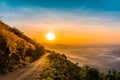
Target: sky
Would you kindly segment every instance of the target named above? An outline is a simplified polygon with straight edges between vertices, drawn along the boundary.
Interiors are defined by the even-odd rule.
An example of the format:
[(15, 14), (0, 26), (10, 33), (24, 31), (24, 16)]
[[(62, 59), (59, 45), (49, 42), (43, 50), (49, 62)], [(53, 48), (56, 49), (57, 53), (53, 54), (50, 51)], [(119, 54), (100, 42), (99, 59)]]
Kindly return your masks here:
[[(120, 0), (0, 0), (0, 19), (12, 27), (16, 27), (17, 28), (25, 34), (41, 43), (50, 43), (69, 44), (119, 44), (120, 42)], [(47, 40), (46, 40), (45, 36), (48, 32), (52, 32), (56, 35), (56, 39), (55, 40), (51, 42)]]

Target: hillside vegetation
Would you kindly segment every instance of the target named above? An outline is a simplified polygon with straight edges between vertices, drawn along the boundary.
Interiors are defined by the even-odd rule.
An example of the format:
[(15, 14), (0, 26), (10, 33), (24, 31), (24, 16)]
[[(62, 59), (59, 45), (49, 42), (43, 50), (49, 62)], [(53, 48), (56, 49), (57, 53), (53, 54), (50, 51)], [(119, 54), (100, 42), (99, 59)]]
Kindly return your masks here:
[(74, 64), (68, 60), (67, 61), (67, 57), (64, 54), (62, 55), (58, 53), (52, 52), (50, 52), (52, 53), (48, 55), (47, 58), (46, 68), (42, 73), (40, 76), (41, 76), (40, 80), (120, 80), (120, 72), (118, 72), (115, 70), (109, 70), (107, 74), (101, 73), (98, 69), (94, 68), (91, 67), (86, 65), (82, 67), (79, 67), (78, 64)]
[(15, 28), (12, 28), (0, 21), (0, 74), (1, 74), (13, 71), (18, 69), (22, 66), (27, 64), (37, 59), (41, 56), (43, 55), (45, 50), (43, 46), (40, 45), (36, 42), (31, 39)]
[(46, 52), (50, 53), (49, 54), (45, 59), (47, 59), (45, 64), (45, 68), (41, 74), (39, 80), (120, 80), (120, 72), (118, 72), (115, 70), (109, 70), (107, 74), (103, 73), (101, 73), (98, 69), (94, 68), (91, 67), (86, 65), (82, 67), (79, 67), (78, 64), (75, 64), (68, 60), (66, 56), (63, 53), (62, 55), (53, 51), (45, 50), (43, 46), (36, 42), (31, 39), (24, 34), (22, 32), (15, 28), (12, 28), (0, 21), (0, 74), (4, 74), (10, 72), (11, 72), (18, 69), (23, 66), (32, 62), (41, 57)]

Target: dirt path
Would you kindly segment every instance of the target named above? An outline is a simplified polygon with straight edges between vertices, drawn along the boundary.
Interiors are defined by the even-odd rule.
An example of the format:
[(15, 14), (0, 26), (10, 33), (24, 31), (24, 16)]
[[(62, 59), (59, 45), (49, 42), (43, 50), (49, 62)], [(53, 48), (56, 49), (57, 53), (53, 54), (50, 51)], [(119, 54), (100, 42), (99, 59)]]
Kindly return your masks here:
[(46, 56), (49, 54), (45, 54), (45, 55), (41, 57), (41, 58), (34, 62), (30, 64), (19, 70), (15, 72), (10, 73), (1, 77), (0, 76), (0, 80), (39, 80), (40, 74), (40, 72), (44, 69), (44, 65), (46, 61)]

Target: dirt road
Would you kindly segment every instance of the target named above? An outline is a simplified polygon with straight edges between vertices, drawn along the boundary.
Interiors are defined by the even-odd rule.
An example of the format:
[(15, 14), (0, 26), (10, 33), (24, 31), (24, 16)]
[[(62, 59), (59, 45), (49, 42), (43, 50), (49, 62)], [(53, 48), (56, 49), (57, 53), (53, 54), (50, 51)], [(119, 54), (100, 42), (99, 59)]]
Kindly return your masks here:
[(49, 54), (45, 54), (45, 55), (41, 57), (41, 58), (34, 62), (28, 65), (23, 68), (22, 68), (19, 70), (15, 72), (10, 73), (1, 77), (0, 76), (0, 80), (39, 80), (40, 74), (43, 69), (44, 69), (44, 65), (46, 60), (46, 56)]

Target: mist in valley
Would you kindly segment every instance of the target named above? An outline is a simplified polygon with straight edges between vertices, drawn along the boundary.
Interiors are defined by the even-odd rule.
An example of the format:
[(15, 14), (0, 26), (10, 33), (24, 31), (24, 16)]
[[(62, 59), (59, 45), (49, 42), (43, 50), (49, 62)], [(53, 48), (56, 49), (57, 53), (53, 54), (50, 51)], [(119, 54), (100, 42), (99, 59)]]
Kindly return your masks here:
[(118, 71), (120, 71), (120, 63), (119, 65), (120, 61), (120, 45), (86, 45), (80, 46), (70, 45), (54, 44), (45, 44), (47, 49), (55, 50), (55, 51), (59, 53), (64, 54), (68, 57), (69, 60), (75, 63), (78, 63), (79, 66), (87, 65), (86, 64), (96, 68), (98, 68), (101, 70), (99, 71), (105, 72), (109, 70), (110, 69), (114, 69)]

